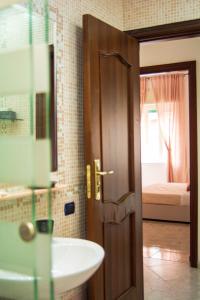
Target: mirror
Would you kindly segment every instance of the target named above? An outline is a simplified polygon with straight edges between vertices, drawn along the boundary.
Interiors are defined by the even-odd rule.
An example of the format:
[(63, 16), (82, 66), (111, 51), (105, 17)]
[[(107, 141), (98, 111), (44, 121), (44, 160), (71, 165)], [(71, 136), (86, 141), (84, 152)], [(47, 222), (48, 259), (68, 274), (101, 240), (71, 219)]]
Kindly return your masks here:
[[(53, 172), (57, 171), (57, 115), (56, 94), (55, 73), (54, 45), (49, 45), (50, 65), (50, 118), (50, 128), (51, 150), (51, 159), (52, 167), (51, 171)], [(47, 133), (46, 132), (45, 133), (46, 129), (45, 122), (46, 124), (46, 118), (45, 114), (46, 110), (45, 103), (46, 103), (44, 94), (36, 94), (36, 139), (41, 139), (46, 137)]]
[[(17, 83), (7, 80), (6, 84), (7, 90), (2, 90), (3, 82), (1, 85), (0, 106), (0, 137), (27, 137), (31, 135), (35, 136), (35, 139), (44, 139), (47, 135), (50, 136), (52, 154), (51, 158), (52, 164), (51, 172), (57, 171), (57, 125), (56, 96), (54, 46), (49, 45), (50, 69), (49, 71), (50, 75), (50, 108), (49, 106), (51, 124), (50, 125), (49, 133), (45, 132), (46, 128), (46, 113), (47, 109), (46, 104), (46, 94), (40, 92), (40, 89), (36, 89), (35, 97), (31, 97), (28, 84), (29, 70), (24, 74), (23, 81), (21, 81), (22, 87), (26, 86), (25, 91), (19, 88), (19, 80), (16, 80)], [(0, 49), (1, 59), (4, 55), (7, 60), (11, 57), (15, 62), (18, 54), (23, 64), (27, 54), (28, 68), (35, 67), (30, 65), (29, 56), (30, 52), (28, 48), (30, 45), (27, 21), (27, 8), (22, 5), (14, 5), (0, 13), (0, 35), (1, 33)], [(33, 15), (33, 43), (35, 48), (33, 55), (42, 56), (38, 58), (42, 61), (43, 57), (40, 53), (41, 46), (43, 42), (44, 36), (41, 27), (42, 17), (35, 12)], [(22, 188), (9, 185), (10, 184), (0, 183), (0, 197), (17, 192)], [(54, 42), (54, 22), (49, 21), (49, 31), (51, 45)], [(47, 71), (38, 69), (36, 81), (40, 82), (45, 76), (41, 76)], [(17, 79), (17, 70), (10, 59), (10, 67), (16, 74)], [(10, 94), (9, 89), (11, 85), (15, 88)], [(22, 64), (22, 70), (25, 70), (24, 66)], [(12, 22), (9, 22), (10, 18), (12, 18)], [(24, 56), (21, 56), (24, 50)]]

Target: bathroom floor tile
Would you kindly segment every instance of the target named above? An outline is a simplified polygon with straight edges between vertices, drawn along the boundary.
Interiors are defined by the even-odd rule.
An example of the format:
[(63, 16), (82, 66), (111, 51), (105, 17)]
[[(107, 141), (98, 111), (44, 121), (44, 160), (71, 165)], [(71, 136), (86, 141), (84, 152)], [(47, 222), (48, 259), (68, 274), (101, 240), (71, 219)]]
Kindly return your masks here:
[(189, 257), (188, 253), (174, 252), (172, 251), (162, 250), (157, 252), (150, 257), (155, 258), (163, 260), (171, 261), (188, 262), (189, 264)]
[(176, 262), (168, 260), (162, 260), (157, 258), (151, 257), (145, 257), (143, 258), (144, 264), (144, 266), (149, 267), (153, 266), (162, 265), (162, 266), (174, 264), (178, 263), (180, 262)]
[(145, 293), (145, 300), (171, 300), (173, 299), (171, 293), (170, 293), (167, 291), (157, 291), (155, 290), (151, 292), (146, 295)]
[(144, 245), (143, 250), (143, 256), (146, 257), (151, 257), (157, 253), (159, 252), (159, 248), (157, 247), (145, 247)]
[(189, 234), (190, 228), (188, 224), (174, 223), (166, 222), (145, 221), (144, 220), (143, 225), (144, 247), (158, 247), (164, 249), (176, 251), (182, 251), (188, 253), (189, 253), (190, 241), (190, 236)]
[(186, 224), (181, 224), (157, 222), (144, 222), (144, 268), (144, 290), (145, 300), (200, 300), (200, 270), (189, 267), (189, 226)]
[(188, 269), (189, 269), (187, 265), (188, 264), (184, 264), (178, 263), (180, 264), (175, 264), (165, 265), (163, 266), (162, 264), (157, 266), (153, 266), (149, 267), (151, 270), (164, 280), (172, 280), (179, 279), (187, 275)]

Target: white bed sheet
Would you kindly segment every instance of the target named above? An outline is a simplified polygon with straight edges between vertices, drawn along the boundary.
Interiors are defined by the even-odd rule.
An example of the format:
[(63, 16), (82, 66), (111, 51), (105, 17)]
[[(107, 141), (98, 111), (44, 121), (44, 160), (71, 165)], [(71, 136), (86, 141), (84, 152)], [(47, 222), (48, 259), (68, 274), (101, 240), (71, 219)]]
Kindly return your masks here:
[(142, 195), (143, 203), (150, 204), (168, 205), (172, 205), (189, 206), (190, 204), (190, 193), (187, 189), (187, 184), (185, 183), (157, 183), (159, 184), (154, 184), (143, 188), (142, 193)]

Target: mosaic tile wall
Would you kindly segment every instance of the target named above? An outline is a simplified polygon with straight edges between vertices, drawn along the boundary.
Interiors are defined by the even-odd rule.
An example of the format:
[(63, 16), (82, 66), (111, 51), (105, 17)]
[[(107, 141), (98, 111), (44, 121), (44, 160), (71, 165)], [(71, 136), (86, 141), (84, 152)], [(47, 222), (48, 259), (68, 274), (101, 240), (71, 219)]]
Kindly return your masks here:
[[(76, 196), (80, 206), (80, 215), (77, 211), (75, 216), (71, 217), (71, 225), (62, 227), (62, 221), (66, 224), (68, 218), (63, 218), (63, 209), (59, 212), (61, 220), (59, 221), (61, 228), (59, 234), (65, 236), (85, 236), (85, 218), (84, 210), (85, 206), (84, 157), (83, 130), (83, 103), (82, 52), (82, 16), (85, 14), (91, 14), (121, 29), (123, 28), (123, 21), (122, 4), (121, 0), (66, 0), (50, 0), (51, 13), (53, 14), (56, 25), (56, 39), (55, 43), (56, 51), (57, 87), (58, 130), (58, 173), (59, 183), (66, 185), (66, 194), (57, 201), (64, 203), (67, 198), (69, 200)], [(76, 226), (81, 222), (82, 226)]]
[[(25, 7), (20, 7), (18, 4), (9, 8), (0, 11), (0, 52), (5, 53), (10, 51), (14, 51), (28, 46), (29, 40), (29, 25), (27, 16), (27, 12)], [(16, 112), (18, 121), (12, 121), (4, 120), (0, 119), (0, 135), (7, 135), (24, 136), (29, 135), (30, 130), (29, 126), (30, 114), (29, 95), (18, 95), (12, 96), (8, 95), (0, 98), (0, 110), (10, 110)], [(40, 13), (39, 15), (36, 11), (33, 16), (33, 39), (34, 45), (44, 41), (44, 29), (43, 18)], [(52, 43), (54, 38), (53, 33), (53, 28), (54, 24), (53, 19), (49, 24), (49, 43)], [(12, 83), (10, 81), (10, 86)]]
[[(57, 99), (58, 115), (58, 179), (60, 184), (64, 184), (66, 187), (58, 191), (54, 192), (52, 199), (53, 217), (55, 221), (54, 235), (59, 236), (85, 237), (85, 197), (84, 164), (83, 129), (83, 105), (82, 50), (82, 15), (86, 13), (91, 14), (120, 29), (125, 29), (143, 27), (189, 19), (198, 18), (200, 14), (199, 1), (195, 0), (157, 0), (140, 1), (120, 0), (50, 0), (50, 17), (54, 25), (53, 30), (56, 59)], [(30, 217), (31, 205), (30, 199), (26, 198), (13, 201), (9, 201), (5, 203), (1, 203), (0, 210), (0, 216), (13, 221), (25, 220)], [(45, 196), (38, 196), (37, 201), (37, 217), (41, 218), (45, 217), (47, 212), (46, 205)], [(65, 217), (63, 213), (63, 206), (66, 201), (75, 201), (76, 211), (74, 215)], [(63, 300), (71, 299), (82, 290), (78, 289), (62, 296)], [(36, 0), (40, 11), (40, 0)], [(124, 6), (124, 20), (123, 17), (123, 10), (122, 3)]]
[(24, 136), (28, 135), (30, 130), (29, 127), (29, 116), (30, 112), (28, 104), (27, 106), (27, 101), (29, 101), (29, 97), (23, 96), (10, 96), (6, 97), (0, 97), (0, 110), (11, 110), (17, 113), (17, 121), (0, 120), (0, 135), (5, 135)]
[[(0, 34), (1, 38), (0, 45), (0, 52), (5, 53), (9, 51), (13, 51), (19, 48), (26, 47), (28, 38), (28, 33), (27, 14), (23, 12), (16, 8), (8, 8), (8, 9), (0, 11)], [(0, 97), (0, 110), (11, 110), (17, 113), (17, 118), (22, 120), (20, 121), (16, 121), (0, 120), (0, 135), (7, 135), (24, 136), (29, 134), (29, 112), (30, 108), (28, 104), (29, 102), (29, 95), (20, 95), (12, 96), (6, 95), (8, 96)], [(10, 21), (12, 17), (12, 24)], [(20, 36), (18, 33), (21, 32)], [(13, 83), (11, 81), (10, 85)]]
[[(53, 192), (52, 203), (52, 215), (55, 222), (54, 235), (57, 236), (85, 237), (85, 193), (84, 170), (83, 119), (83, 105), (82, 50), (82, 15), (88, 13), (93, 15), (123, 30), (123, 21), (122, 0), (50, 0), (50, 16), (53, 26), (53, 40), (55, 48), (56, 68), (57, 92), (58, 128), (58, 183), (66, 186), (58, 191)], [(16, 222), (30, 219), (31, 213), (31, 201), (30, 197), (0, 202), (0, 219)], [(38, 195), (36, 203), (37, 204), (36, 213), (37, 219), (47, 217), (47, 203), (45, 195)], [(76, 208), (75, 214), (67, 217), (64, 216), (64, 203), (74, 200)], [(75, 299), (79, 299), (79, 294), (83, 294), (84, 286), (61, 296), (62, 300)], [(40, 6), (41, 0), (37, 0), (35, 10), (40, 13)]]
[[(57, 93), (58, 127), (58, 183), (66, 185), (65, 199), (71, 199), (75, 195), (81, 195), (81, 201), (84, 207), (85, 194), (84, 189), (84, 160), (83, 137), (83, 97), (82, 74), (82, 15), (86, 13), (90, 13), (115, 26), (122, 29), (123, 25), (122, 3), (121, 0), (94, 0), (90, 1), (86, 0), (50, 0), (50, 14), (51, 24), (54, 24), (52, 31), (54, 31), (50, 38), (55, 46)], [(15, 101), (9, 97), (9, 99), (0, 99), (1, 106), (9, 106), (11, 101), (15, 107)], [(40, 13), (40, 0), (35, 0), (35, 10)], [(69, 227), (67, 227), (67, 233), (64, 229), (60, 234), (67, 235), (72, 235)], [(78, 228), (76, 236), (81, 234)]]
[(200, 4), (199, 0), (123, 0), (124, 12), (124, 30), (148, 27), (162, 24), (171, 23), (188, 20), (200, 18)]

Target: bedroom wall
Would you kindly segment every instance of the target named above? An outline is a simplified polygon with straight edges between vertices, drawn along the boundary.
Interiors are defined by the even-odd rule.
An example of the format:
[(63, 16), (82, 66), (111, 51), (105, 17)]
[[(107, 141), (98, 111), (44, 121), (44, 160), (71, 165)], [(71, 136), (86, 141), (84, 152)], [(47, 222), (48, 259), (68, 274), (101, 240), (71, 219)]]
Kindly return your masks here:
[(144, 187), (152, 184), (161, 183), (166, 183), (167, 181), (167, 167), (165, 163), (142, 163), (142, 187)]
[[(197, 110), (198, 118), (197, 116), (198, 124), (198, 149), (200, 149), (200, 90), (200, 50), (199, 52), (200, 46), (200, 38), (189, 38), (191, 39), (186, 39), (170, 41), (163, 41), (151, 43), (141, 44), (140, 49), (140, 62), (141, 66), (146, 66), (162, 64), (196, 60), (197, 66)], [(198, 184), (200, 188), (200, 150), (198, 152)], [(199, 265), (200, 263), (200, 217), (198, 223), (199, 231), (198, 247), (199, 251)], [(200, 216), (200, 204), (199, 206), (198, 211), (198, 215)], [(200, 192), (198, 198), (198, 202), (200, 203)]]

